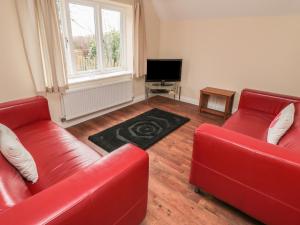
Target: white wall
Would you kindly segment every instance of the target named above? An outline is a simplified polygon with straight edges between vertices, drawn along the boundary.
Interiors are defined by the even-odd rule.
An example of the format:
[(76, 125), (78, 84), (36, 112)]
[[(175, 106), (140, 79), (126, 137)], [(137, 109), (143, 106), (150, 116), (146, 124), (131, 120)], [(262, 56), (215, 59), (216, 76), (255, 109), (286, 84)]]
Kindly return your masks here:
[[(183, 91), (182, 95), (190, 98), (199, 99), (199, 90), (206, 86), (210, 86), (235, 90), (239, 92), (246, 87), (300, 96), (300, 16), (289, 16), (285, 17), (245, 17), (191, 20), (191, 21), (161, 22), (160, 57), (165, 58), (183, 58), (183, 82), (182, 80)], [(236, 98), (236, 107), (238, 98)]]
[(1, 35), (0, 36), (0, 102), (3, 102), (16, 99), (34, 96), (35, 94), (34, 87), (27, 62), (23, 46), (22, 38), (20, 32), (18, 24), (18, 20), (14, 1), (10, 0), (1, 0), (0, 15), (1, 15), (0, 24)]

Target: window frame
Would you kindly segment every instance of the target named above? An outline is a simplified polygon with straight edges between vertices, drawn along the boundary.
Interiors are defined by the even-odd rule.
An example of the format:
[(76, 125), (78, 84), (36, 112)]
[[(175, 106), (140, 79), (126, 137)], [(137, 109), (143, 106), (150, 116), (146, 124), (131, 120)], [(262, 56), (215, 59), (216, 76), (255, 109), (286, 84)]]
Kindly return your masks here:
[[(90, 76), (100, 76), (106, 74), (120, 72), (124, 71), (128, 71), (127, 51), (126, 20), (126, 9), (120, 6), (104, 2), (99, 1), (85, 0), (63, 0), (62, 3), (63, 20), (62, 24), (65, 43), (65, 48), (67, 65), (68, 69), (68, 79)], [(90, 7), (92, 7), (94, 11), (95, 29), (95, 36), (97, 52), (97, 69), (93, 70), (83, 71), (76, 71), (76, 64), (73, 52), (74, 48), (71, 21), (69, 4), (75, 4)], [(104, 48), (103, 44), (104, 40), (103, 38), (102, 17), (102, 9), (112, 10), (120, 13), (120, 66), (113, 68), (104, 68)]]

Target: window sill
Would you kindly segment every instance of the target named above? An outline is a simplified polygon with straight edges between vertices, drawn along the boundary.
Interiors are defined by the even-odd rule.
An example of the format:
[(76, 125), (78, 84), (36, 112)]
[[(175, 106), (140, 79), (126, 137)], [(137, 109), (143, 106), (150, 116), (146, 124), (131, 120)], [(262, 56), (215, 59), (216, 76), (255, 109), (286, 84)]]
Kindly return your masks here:
[(70, 85), (75, 85), (88, 82), (97, 81), (105, 80), (106, 79), (119, 77), (126, 76), (132, 76), (132, 72), (130, 71), (120, 71), (111, 73), (95, 75), (85, 76), (69, 78), (68, 81)]

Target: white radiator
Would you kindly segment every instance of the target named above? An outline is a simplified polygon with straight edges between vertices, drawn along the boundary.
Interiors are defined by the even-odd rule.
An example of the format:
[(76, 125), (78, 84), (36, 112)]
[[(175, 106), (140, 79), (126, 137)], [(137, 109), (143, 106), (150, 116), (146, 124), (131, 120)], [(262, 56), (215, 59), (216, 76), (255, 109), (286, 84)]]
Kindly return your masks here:
[(63, 121), (77, 118), (83, 116), (105, 109), (124, 103), (129, 102), (133, 100), (133, 84), (131, 80), (108, 84), (101, 86), (72, 90), (68, 90), (62, 97), (62, 104), (64, 116)]

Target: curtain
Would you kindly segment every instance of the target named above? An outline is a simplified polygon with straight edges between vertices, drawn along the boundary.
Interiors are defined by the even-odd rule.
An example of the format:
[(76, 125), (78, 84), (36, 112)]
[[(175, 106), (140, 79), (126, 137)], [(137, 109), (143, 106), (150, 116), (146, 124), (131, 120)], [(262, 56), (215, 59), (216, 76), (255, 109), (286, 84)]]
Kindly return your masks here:
[(67, 78), (65, 57), (63, 43), (60, 28), (58, 12), (56, 0), (16, 0), (16, 3), (19, 19), (22, 34), (27, 58), (37, 92), (64, 92), (68, 87), (68, 82)]
[(136, 77), (140, 77), (145, 75), (146, 73), (146, 65), (147, 53), (146, 40), (145, 17), (143, 4), (142, 0), (134, 0), (134, 74)]

